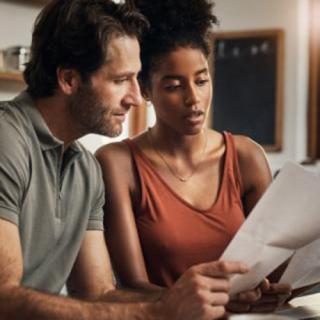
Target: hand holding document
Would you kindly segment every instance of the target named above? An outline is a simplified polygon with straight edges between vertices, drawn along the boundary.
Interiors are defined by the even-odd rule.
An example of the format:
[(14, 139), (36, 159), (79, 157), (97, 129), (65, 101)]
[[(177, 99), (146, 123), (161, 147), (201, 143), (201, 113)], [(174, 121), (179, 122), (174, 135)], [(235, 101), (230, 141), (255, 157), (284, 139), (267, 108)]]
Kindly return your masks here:
[[(310, 256), (310, 249), (312, 253), (317, 245), (314, 241), (320, 238), (320, 175), (309, 171), (294, 163), (288, 161), (250, 214), (223, 254), (220, 260), (236, 260), (246, 262), (251, 269), (246, 275), (236, 275), (231, 278), (231, 295), (235, 294), (255, 287), (270, 273), (295, 253), (300, 248), (300, 255), (296, 258), (294, 257), (288, 267), (288, 273), (290, 265), (294, 262), (293, 269), (289, 275), (284, 275), (283, 282), (295, 283), (300, 286), (305, 284), (301, 277), (306, 275), (302, 268), (304, 256)], [(320, 278), (320, 267), (316, 271), (313, 267), (308, 272), (308, 281)], [(314, 263), (318, 267), (320, 263), (319, 258)]]

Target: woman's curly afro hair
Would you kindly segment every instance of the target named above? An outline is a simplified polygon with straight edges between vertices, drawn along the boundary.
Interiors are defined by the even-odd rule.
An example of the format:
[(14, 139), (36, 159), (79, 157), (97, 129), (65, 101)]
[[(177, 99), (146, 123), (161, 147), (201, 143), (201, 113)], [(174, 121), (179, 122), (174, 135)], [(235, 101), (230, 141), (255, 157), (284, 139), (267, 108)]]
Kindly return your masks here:
[(141, 83), (148, 86), (151, 72), (155, 70), (158, 63), (164, 55), (180, 47), (187, 47), (199, 49), (208, 57), (211, 51), (210, 38), (212, 30), (212, 26), (217, 23), (216, 17), (213, 13), (213, 2), (208, 0), (126, 0), (145, 16), (149, 20), (150, 26), (149, 32), (144, 35), (141, 42), (141, 52), (142, 70), (140, 75)]

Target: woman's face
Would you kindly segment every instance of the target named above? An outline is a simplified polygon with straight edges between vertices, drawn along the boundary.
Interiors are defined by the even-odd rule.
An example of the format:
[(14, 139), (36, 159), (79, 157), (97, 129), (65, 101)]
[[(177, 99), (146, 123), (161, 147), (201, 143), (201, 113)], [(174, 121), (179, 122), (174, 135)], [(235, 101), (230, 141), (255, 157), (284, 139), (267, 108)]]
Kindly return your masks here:
[(157, 123), (173, 129), (183, 134), (196, 134), (200, 132), (204, 124), (209, 107), (211, 103), (212, 93), (212, 86), (208, 62), (201, 50), (197, 49), (181, 47), (163, 57), (157, 66), (155, 71), (151, 74), (150, 89), (146, 92), (154, 106), (157, 119)]

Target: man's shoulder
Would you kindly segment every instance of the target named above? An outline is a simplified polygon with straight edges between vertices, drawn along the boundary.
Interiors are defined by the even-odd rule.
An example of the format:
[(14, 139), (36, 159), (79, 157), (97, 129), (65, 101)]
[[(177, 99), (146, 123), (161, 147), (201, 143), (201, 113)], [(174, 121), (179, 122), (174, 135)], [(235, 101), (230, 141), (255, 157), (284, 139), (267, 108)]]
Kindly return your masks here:
[(11, 101), (6, 101), (4, 102), (0, 102), (0, 143), (2, 152), (11, 150), (14, 154), (15, 149), (18, 153), (18, 147), (25, 149), (27, 147), (28, 127), (22, 114)]
[(16, 115), (17, 112), (14, 104), (13, 101), (0, 101), (0, 123), (2, 124), (3, 122), (8, 123), (8, 120), (12, 118), (14, 119)]
[(83, 143), (78, 140), (76, 140), (73, 145), (80, 153), (81, 151), (82, 157), (82, 161), (84, 161), (88, 163), (88, 164), (92, 163), (96, 163), (96, 161), (95, 157), (91, 151), (86, 147), (85, 147)]
[[(29, 163), (30, 156), (32, 153), (30, 150), (30, 146), (27, 142), (28, 136), (27, 132), (22, 128), (24, 127), (20, 122), (21, 121), (19, 114), (16, 115), (15, 106), (9, 102), (0, 102), (0, 172), (1, 180), (8, 191), (9, 189), (13, 195), (18, 187), (22, 191), (27, 184), (30, 168)], [(15, 180), (14, 184), (10, 183)]]
[(81, 155), (78, 159), (78, 161), (82, 169), (83, 174), (91, 178), (90, 179), (91, 181), (93, 177), (97, 178), (101, 178), (101, 169), (99, 164), (96, 158), (91, 151), (86, 148), (80, 141), (76, 141), (75, 140), (74, 145), (78, 150), (81, 154)]
[(14, 100), (10, 100), (12, 101), (0, 101), (0, 130), (5, 130), (12, 134), (24, 135), (24, 131), (28, 130), (29, 124), (28, 120), (21, 109), (17, 105)]

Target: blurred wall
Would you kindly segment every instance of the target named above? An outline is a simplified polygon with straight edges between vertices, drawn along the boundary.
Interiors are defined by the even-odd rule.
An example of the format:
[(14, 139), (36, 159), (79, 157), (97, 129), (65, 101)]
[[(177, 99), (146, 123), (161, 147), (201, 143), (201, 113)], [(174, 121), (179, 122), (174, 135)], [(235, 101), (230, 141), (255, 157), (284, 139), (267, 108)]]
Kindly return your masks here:
[[(285, 160), (290, 159), (298, 161), (304, 160), (306, 156), (306, 128), (308, 61), (308, 0), (216, 0), (215, 12), (221, 22), (218, 31), (245, 30), (271, 28), (282, 28), (285, 32), (284, 98), (283, 129), (283, 150), (278, 153), (269, 153), (268, 157), (273, 170), (281, 167)], [(0, 0), (0, 48), (21, 44), (30, 45), (32, 25), (42, 5), (31, 4), (27, 1), (16, 1)], [(17, 83), (0, 81), (0, 100), (9, 99), (18, 93), (23, 87)], [(95, 135), (90, 135), (80, 140), (93, 151), (102, 144), (110, 141), (110, 139)], [(148, 110), (148, 126), (152, 125), (154, 121), (154, 115), (151, 106)], [(128, 120), (125, 124), (123, 134), (115, 140), (124, 139), (128, 134)]]

